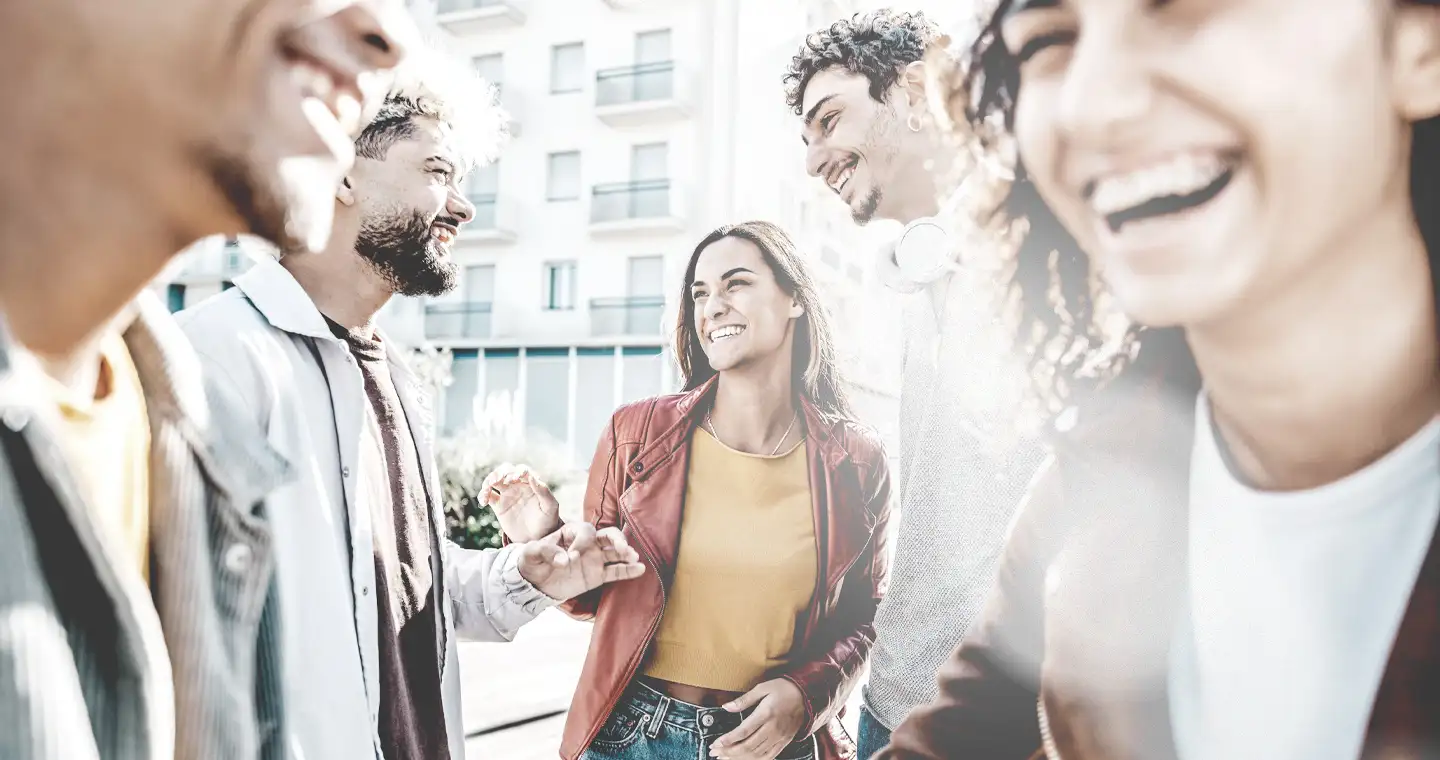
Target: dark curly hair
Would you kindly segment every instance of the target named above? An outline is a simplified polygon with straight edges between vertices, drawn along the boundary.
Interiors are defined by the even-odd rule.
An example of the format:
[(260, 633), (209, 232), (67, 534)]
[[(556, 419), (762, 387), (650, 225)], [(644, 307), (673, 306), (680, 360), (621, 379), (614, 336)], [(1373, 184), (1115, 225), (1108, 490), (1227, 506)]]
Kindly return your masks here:
[[(1105, 337), (1095, 318), (1096, 279), (1085, 253), (1044, 202), (1019, 159), (1007, 195), (995, 211), (999, 221), (1018, 226), (1019, 239), (1008, 290), (1021, 311), (1018, 336), (1038, 348), (1029, 355), (1032, 376), (1038, 395), (1049, 400), (1052, 412), (1063, 406), (1086, 405), (1093, 393), (1110, 380), (1120, 376), (1187, 394), (1199, 389), (1199, 374), (1180, 328), (1148, 329), (1132, 327), (1121, 350), (1104, 350)], [(963, 117), (980, 140), (992, 149), (1012, 139), (1020, 83), (1020, 63), (1004, 43), (1001, 26), (1015, 0), (999, 0), (980, 28), (956, 78), (949, 102), (963, 104)], [(1440, 306), (1440, 171), (1440, 116), (1413, 124), (1410, 183), (1413, 213), (1428, 251), (1436, 302)], [(1399, 3), (1440, 6), (1440, 0), (1395, 0)]]
[(883, 101), (885, 92), (898, 81), (901, 68), (924, 58), (929, 47), (939, 36), (938, 28), (921, 13), (879, 10), (835, 22), (823, 30), (808, 35), (799, 52), (794, 56), (782, 81), (785, 85), (787, 102), (796, 115), (801, 115), (805, 89), (816, 73), (838, 66), (857, 74), (863, 74), (870, 82), (870, 95), (877, 101)]

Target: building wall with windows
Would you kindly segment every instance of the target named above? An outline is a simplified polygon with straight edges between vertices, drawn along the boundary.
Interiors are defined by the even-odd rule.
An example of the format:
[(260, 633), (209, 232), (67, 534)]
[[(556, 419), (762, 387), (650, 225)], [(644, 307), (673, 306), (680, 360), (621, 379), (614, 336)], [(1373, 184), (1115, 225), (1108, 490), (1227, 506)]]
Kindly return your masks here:
[(512, 137), (496, 163), (476, 171), (467, 184), (478, 215), (456, 244), (462, 286), (451, 296), (391, 308), (390, 331), (452, 350), (452, 381), (441, 395), (441, 433), (456, 433), (472, 421), (476, 402), (513, 400), (530, 435), (547, 437), (572, 452), (576, 465), (587, 465), (598, 436), (616, 405), (677, 388), (679, 381), (669, 345), (683, 268), (696, 242), (719, 224), (757, 218), (779, 222), (811, 254), (832, 308), (857, 403), (875, 427), (893, 435), (897, 341), (875, 336), (876, 328), (894, 321), (890, 303), (873, 290), (867, 260), (885, 232), (855, 229), (842, 205), (805, 171), (798, 119), (785, 108), (781, 75), (807, 30), (851, 11), (848, 1), (821, 0), (414, 0), (411, 10), (429, 35), (499, 88), (500, 102), (511, 115)]
[[(718, 224), (758, 218), (782, 224), (810, 256), (834, 315), (847, 372), (856, 380), (855, 398), (870, 423), (888, 434), (893, 426), (894, 389), (888, 365), (899, 365), (894, 340), (874, 337), (895, 319), (885, 295), (872, 284), (867, 261), (886, 234), (883, 229), (856, 230), (839, 201), (805, 170), (798, 120), (785, 107), (780, 77), (806, 31), (849, 10), (840, 0), (413, 0), (408, 4), (426, 35), (499, 88), (499, 100), (510, 114), (512, 136), (497, 162), (474, 171), (465, 184), (477, 211), (453, 251), (462, 273), (456, 292), (437, 299), (395, 298), (380, 317), (393, 341), (450, 349), (452, 384), (439, 391), (437, 420), (442, 434), (458, 433), (473, 421), (476, 404), (514, 403), (530, 436), (548, 438), (572, 453), (576, 466), (587, 466), (597, 438), (617, 404), (676, 389), (680, 381), (668, 348), (683, 269), (695, 243)], [(244, 250), (217, 240), (196, 245), (155, 288), (176, 307), (195, 305), (244, 271), (265, 246), (247, 241)]]

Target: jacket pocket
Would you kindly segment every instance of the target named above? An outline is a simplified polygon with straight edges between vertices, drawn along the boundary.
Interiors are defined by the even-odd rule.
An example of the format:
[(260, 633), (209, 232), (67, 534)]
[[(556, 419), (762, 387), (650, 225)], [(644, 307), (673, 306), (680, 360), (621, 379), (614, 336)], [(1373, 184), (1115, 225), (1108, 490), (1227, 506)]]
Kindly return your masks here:
[(227, 632), (237, 638), (231, 649), (233, 655), (240, 654), (234, 647), (242, 643), (253, 644), (272, 576), (274, 563), (271, 528), (263, 516), (243, 511), (219, 492), (212, 492), (207, 501), (207, 519), (210, 530), (210, 556), (215, 603)]

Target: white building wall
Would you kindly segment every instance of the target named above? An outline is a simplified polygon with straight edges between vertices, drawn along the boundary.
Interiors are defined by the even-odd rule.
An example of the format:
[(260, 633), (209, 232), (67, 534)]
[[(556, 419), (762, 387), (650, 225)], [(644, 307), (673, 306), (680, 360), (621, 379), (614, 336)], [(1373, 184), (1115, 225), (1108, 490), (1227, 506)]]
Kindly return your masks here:
[[(456, 382), (440, 394), (441, 427), (452, 428), (470, 418), (472, 398), (510, 390), (527, 426), (544, 428), (584, 466), (609, 410), (634, 395), (673, 390), (678, 380), (666, 346), (683, 269), (695, 243), (717, 224), (763, 218), (783, 225), (811, 257), (835, 317), (847, 372), (858, 381), (868, 421), (888, 433), (892, 423), (899, 345), (886, 331), (898, 314), (869, 273), (872, 250), (895, 230), (855, 228), (839, 200), (806, 172), (798, 119), (785, 106), (781, 75), (807, 31), (851, 11), (847, 0), (529, 0), (500, 3), (499, 20), (492, 8), (443, 14), (434, 0), (412, 0), (410, 6), (424, 32), (461, 61), (496, 53), (503, 55), (502, 103), (512, 114), (514, 135), (500, 153), (494, 230), (468, 229), (457, 242), (455, 256), (460, 267), (494, 266), (494, 285), (487, 330), (437, 333), (435, 317), (427, 328), (426, 310), (466, 308), (466, 282), (455, 293), (425, 302), (397, 297), (380, 317), (392, 339), (414, 345), (427, 343), (454, 351)], [(668, 28), (676, 71), (676, 102), (644, 117), (641, 106), (620, 124), (596, 107), (596, 71), (633, 65), (636, 33)], [(630, 180), (632, 145), (666, 142), (673, 217), (658, 223), (635, 221), (597, 227), (591, 223), (593, 186)], [(664, 257), (664, 323), (627, 334), (598, 334), (588, 307), (592, 300), (625, 298), (630, 257)], [(550, 93), (552, 46), (576, 42), (585, 44), (585, 88), (578, 93)], [(578, 150), (582, 191), (577, 201), (547, 201), (548, 154)], [(577, 272), (574, 310), (546, 310), (545, 263), (574, 260)], [(220, 288), (226, 272), (187, 285), (187, 305)], [(210, 272), (216, 252), (191, 253), (191, 266)], [(554, 380), (568, 361), (568, 382)], [(635, 312), (649, 323), (652, 311)]]

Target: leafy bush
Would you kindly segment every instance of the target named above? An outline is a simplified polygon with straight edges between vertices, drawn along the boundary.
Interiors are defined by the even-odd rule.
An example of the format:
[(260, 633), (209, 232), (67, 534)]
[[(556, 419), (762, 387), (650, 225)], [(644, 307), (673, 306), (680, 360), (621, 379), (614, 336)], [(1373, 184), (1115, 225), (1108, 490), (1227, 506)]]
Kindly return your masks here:
[(584, 473), (569, 466), (567, 454), (563, 447), (534, 434), (527, 436), (521, 424), (518, 403), (509, 393), (499, 393), (475, 401), (471, 426), (462, 434), (438, 441), (436, 452), (449, 537), (461, 546), (474, 549), (493, 548), (501, 546), (501, 533), (498, 522), (490, 508), (483, 505), (480, 490), (484, 480), (495, 469), (506, 462), (527, 464), (555, 493), (561, 504), (562, 515), (572, 520), (578, 510), (578, 497), (584, 486)]

